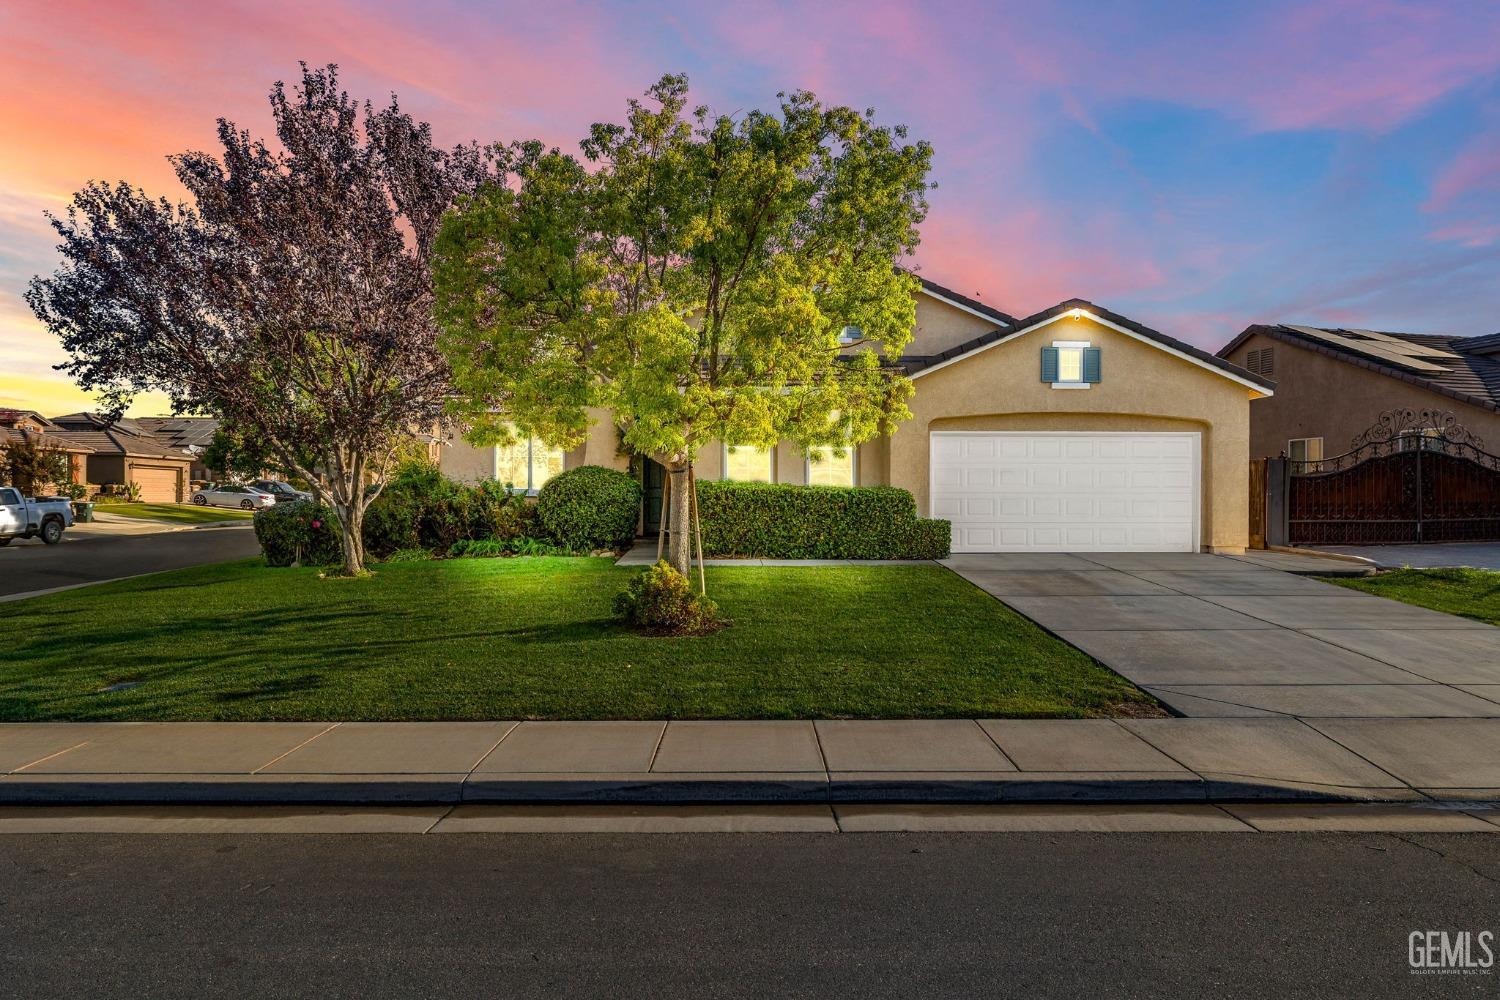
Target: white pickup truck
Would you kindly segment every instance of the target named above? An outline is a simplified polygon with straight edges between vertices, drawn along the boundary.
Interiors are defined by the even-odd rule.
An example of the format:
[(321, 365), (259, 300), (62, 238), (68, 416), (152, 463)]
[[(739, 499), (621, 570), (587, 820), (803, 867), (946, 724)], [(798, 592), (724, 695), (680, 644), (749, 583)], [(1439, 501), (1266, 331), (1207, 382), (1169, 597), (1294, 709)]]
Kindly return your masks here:
[(66, 498), (48, 499), (26, 498), (17, 488), (0, 486), (0, 546), (8, 545), (13, 538), (39, 537), (48, 545), (56, 544), (61, 540), (64, 530), (73, 524), (72, 505)]

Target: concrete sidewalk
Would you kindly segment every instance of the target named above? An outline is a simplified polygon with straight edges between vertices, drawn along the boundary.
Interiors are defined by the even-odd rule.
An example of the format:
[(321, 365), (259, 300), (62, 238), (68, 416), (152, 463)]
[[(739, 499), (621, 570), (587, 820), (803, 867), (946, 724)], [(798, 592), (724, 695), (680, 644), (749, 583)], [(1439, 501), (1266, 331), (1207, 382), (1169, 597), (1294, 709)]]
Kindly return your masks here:
[(1155, 719), (1151, 720), (705, 721), (366, 723), (65, 723), (0, 725), (0, 803), (578, 803), (1208, 802), (1279, 801), (1467, 802), (1500, 800), (1500, 719)]

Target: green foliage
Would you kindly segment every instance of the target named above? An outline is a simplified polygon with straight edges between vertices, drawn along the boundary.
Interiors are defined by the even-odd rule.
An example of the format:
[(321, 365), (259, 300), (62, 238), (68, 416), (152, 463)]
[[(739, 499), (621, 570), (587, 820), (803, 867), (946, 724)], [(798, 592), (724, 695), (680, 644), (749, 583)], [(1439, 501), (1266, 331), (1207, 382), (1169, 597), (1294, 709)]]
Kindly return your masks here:
[(254, 517), (254, 529), (267, 565), (275, 567), (298, 565), (333, 565), (343, 558), (339, 521), (332, 510), (309, 501), (300, 500), (260, 510)]
[(536, 512), (526, 498), (506, 490), (502, 484), (487, 482), (468, 487), (445, 478), (430, 462), (416, 461), (403, 464), (366, 511), (363, 534), (368, 551), (382, 558), (402, 548), (420, 548), (439, 553), (448, 552), (456, 542), (467, 539), (508, 539), (537, 534)]
[(628, 546), (634, 536), (641, 505), (642, 492), (639, 482), (627, 474), (600, 466), (582, 466), (554, 476), (540, 490), (536, 505), (537, 516), (547, 535), (569, 550), (585, 552), (597, 549), (619, 549)]
[(136, 503), (141, 501), (142, 495), (142, 487), (137, 481), (131, 481), (123, 484), (123, 494), (128, 502)]
[(446, 554), (451, 558), (489, 558), (509, 556), (564, 556), (573, 554), (570, 550), (540, 538), (518, 537), (501, 539), (492, 538), (462, 539), (452, 545)]
[(653, 635), (698, 636), (710, 634), (729, 624), (713, 601), (697, 593), (684, 575), (665, 561), (660, 561), (632, 579), (625, 590), (615, 597), (614, 609), (617, 616), (636, 629)]
[(420, 562), (431, 560), (435, 556), (429, 551), (422, 548), (403, 548), (395, 551), (386, 556), (383, 561), (389, 563)]
[(709, 556), (746, 556), (794, 559), (937, 559), (949, 555), (950, 522), (917, 518), (914, 497), (906, 490), (888, 486), (862, 487), (803, 486), (779, 484), (703, 481), (697, 483), (704, 553)]
[[(625, 124), (596, 124), (580, 145), (586, 163), (536, 142), (515, 144), (506, 152), (507, 183), (487, 184), (446, 219), (433, 250), (436, 312), (456, 394), (450, 405), (478, 444), (499, 443), (530, 434), (563, 448), (580, 444), (599, 408), (612, 412), (628, 450), (681, 464), (708, 441), (846, 447), (890, 431), (906, 416), (910, 384), (892, 365), (913, 334), (917, 278), (895, 266), (917, 247), (932, 150), (899, 127), (878, 127), (854, 108), (825, 106), (807, 91), (781, 95), (778, 109), (717, 116), (689, 107), (686, 77), (666, 76), (649, 90), (647, 102), (630, 100)], [(859, 326), (874, 347), (844, 353), (837, 336), (845, 326)]]
[(0, 482), (12, 485), (26, 495), (33, 495), (43, 486), (61, 487), (71, 482), (72, 476), (69, 455), (56, 447), (30, 434), (22, 434), (0, 445)]

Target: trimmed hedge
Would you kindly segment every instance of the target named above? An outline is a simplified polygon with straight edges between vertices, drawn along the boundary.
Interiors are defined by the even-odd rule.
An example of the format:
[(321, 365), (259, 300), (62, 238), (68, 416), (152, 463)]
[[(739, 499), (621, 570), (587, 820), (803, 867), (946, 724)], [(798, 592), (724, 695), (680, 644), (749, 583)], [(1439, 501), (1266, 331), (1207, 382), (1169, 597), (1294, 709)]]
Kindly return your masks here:
[(304, 499), (259, 510), (254, 516), (253, 527), (267, 564), (274, 567), (286, 567), (296, 563), (321, 566), (339, 563), (343, 558), (342, 540), (336, 514), (330, 509)]
[(563, 472), (548, 480), (542, 487), (537, 497), (536, 514), (547, 536), (566, 549), (583, 552), (599, 549), (627, 548), (634, 537), (643, 494), (640, 484), (628, 474), (600, 466), (588, 465)]
[(382, 558), (402, 549), (421, 548), (437, 553), (445, 553), (456, 543), (464, 540), (521, 538), (537, 534), (535, 509), (522, 495), (508, 492), (503, 484), (486, 481), (470, 487), (447, 479), (430, 464), (414, 463), (400, 470), (366, 511), (363, 534), (368, 552)]
[(949, 555), (952, 531), (948, 521), (917, 518), (913, 494), (897, 487), (842, 487), (707, 481), (697, 483), (704, 555), (796, 559), (938, 559)]

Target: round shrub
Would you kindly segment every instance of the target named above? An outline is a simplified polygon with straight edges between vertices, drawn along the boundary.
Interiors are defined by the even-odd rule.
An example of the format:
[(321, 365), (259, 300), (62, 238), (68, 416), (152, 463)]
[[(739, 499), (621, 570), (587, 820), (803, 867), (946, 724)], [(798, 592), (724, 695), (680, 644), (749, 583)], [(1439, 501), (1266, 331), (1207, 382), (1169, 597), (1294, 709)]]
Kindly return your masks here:
[(589, 551), (602, 548), (624, 548), (633, 540), (641, 503), (641, 487), (635, 479), (624, 473), (599, 466), (583, 466), (554, 476), (540, 490), (536, 503), (537, 516), (547, 534), (563, 547), (575, 551)]
[(690, 636), (707, 635), (727, 625), (714, 602), (696, 592), (686, 578), (666, 561), (659, 561), (647, 570), (633, 578), (625, 590), (616, 596), (614, 604), (615, 614), (637, 630), (653, 635)]
[(267, 564), (276, 567), (284, 567), (296, 564), (321, 566), (338, 563), (342, 558), (342, 544), (339, 524), (332, 509), (305, 500), (281, 504), (256, 512), (253, 526)]

